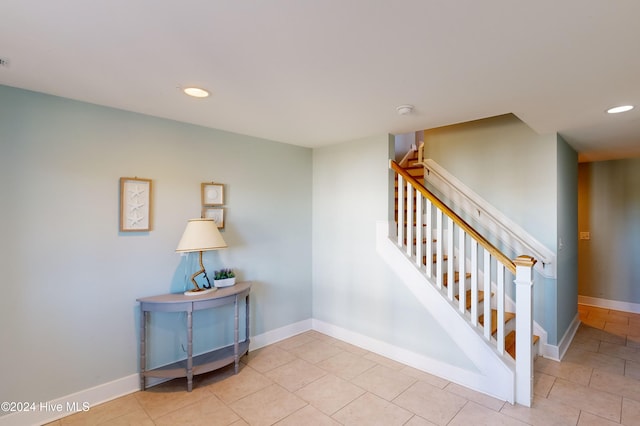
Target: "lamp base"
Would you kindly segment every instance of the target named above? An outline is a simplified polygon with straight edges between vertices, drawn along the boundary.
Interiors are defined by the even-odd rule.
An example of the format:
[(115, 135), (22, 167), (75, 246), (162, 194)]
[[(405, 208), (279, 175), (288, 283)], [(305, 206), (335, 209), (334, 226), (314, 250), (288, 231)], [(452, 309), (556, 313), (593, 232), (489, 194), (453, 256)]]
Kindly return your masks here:
[(212, 287), (208, 289), (194, 289), (185, 291), (183, 294), (189, 296), (197, 296), (206, 294), (217, 290), (217, 288), (216, 287)]

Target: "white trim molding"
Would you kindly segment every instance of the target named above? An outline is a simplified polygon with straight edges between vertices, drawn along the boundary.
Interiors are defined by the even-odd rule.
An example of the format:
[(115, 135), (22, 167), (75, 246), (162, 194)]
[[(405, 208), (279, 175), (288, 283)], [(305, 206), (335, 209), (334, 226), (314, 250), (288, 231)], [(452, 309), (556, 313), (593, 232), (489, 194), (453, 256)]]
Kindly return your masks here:
[(252, 337), (249, 348), (250, 351), (258, 349), (272, 344), (296, 335), (308, 331), (312, 329), (312, 319), (306, 319), (277, 329), (268, 331), (259, 335)]
[(556, 360), (559, 361), (564, 357), (581, 323), (579, 318), (579, 314), (576, 315), (560, 341), (559, 345), (557, 346), (558, 350), (558, 356)]

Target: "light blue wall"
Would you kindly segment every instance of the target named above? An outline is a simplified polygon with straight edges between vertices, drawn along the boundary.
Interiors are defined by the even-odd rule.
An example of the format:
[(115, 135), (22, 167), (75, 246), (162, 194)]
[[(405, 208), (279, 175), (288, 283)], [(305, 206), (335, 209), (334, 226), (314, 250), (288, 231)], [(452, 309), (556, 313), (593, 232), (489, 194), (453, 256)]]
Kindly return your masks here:
[(558, 240), (557, 261), (558, 265), (557, 272), (557, 329), (558, 339), (562, 338), (564, 334), (569, 328), (577, 313), (578, 279), (578, 156), (576, 151), (564, 141), (563, 137), (557, 136), (558, 140), (557, 148), (558, 204), (558, 220), (557, 224)]
[(464, 356), (441, 327), (376, 253), (376, 221), (389, 221), (390, 214), (388, 197), (390, 186), (388, 160), (393, 157), (393, 144), (386, 135), (314, 149), (313, 155), (313, 318), (466, 369), (475, 369), (471, 362)]
[(425, 158), (431, 158), (459, 179), (466, 185), (531, 234), (554, 252), (556, 244), (556, 135), (538, 135), (515, 116), (508, 114), (501, 116), (433, 129), (425, 130)]
[[(226, 184), (226, 225), (223, 235), (230, 249), (205, 254), (205, 265), (210, 269), (225, 266), (236, 268), (240, 279), (255, 281), (252, 293), (252, 334), (259, 334), (311, 317), (311, 179), (312, 153), (310, 149), (219, 131), (0, 86), (0, 272), (2, 279), (0, 338), (2, 349), (0, 401), (46, 401), (130, 375), (138, 372), (138, 297), (182, 290), (190, 272), (184, 269), (190, 262), (173, 252), (189, 218), (201, 216), (200, 183), (214, 181)], [(154, 179), (154, 229), (147, 233), (118, 233), (119, 177), (134, 176)], [(165, 349), (151, 360), (155, 365), (183, 356), (184, 334), (178, 317), (152, 320), (152, 334)], [(199, 317), (194, 327), (200, 339), (195, 351), (226, 343)], [(213, 323), (228, 321), (218, 314)]]
[(583, 163), (579, 167), (580, 196), (579, 201), (579, 232), (590, 232), (590, 240), (579, 240), (579, 295), (614, 301), (640, 304), (640, 272), (637, 267), (640, 251), (640, 158), (630, 159)]

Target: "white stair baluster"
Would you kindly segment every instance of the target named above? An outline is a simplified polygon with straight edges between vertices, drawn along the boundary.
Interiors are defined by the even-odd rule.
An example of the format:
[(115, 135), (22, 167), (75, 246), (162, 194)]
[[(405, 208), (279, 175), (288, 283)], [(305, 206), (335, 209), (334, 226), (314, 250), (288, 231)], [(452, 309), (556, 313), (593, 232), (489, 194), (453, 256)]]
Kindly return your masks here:
[(484, 309), (484, 335), (487, 340), (491, 339), (492, 322), (491, 319), (491, 305), (490, 301), (491, 295), (491, 274), (490, 261), (491, 256), (487, 249), (483, 250), (484, 254), (484, 264), (483, 268), (484, 282), (484, 303), (483, 301)]
[(406, 190), (407, 196), (407, 209), (406, 227), (407, 231), (406, 242), (406, 253), (410, 258), (413, 254), (413, 237), (414, 233), (413, 220), (413, 195), (415, 191), (412, 185), (408, 181)]
[(432, 211), (433, 207), (431, 202), (428, 198), (426, 201), (426, 246), (426, 274), (428, 278), (431, 278), (433, 274), (433, 238)]
[(458, 290), (459, 304), (459, 309), (461, 313), (464, 313), (466, 309), (466, 263), (465, 265), (466, 251), (465, 246), (466, 234), (464, 230), (458, 227), (459, 236), (458, 253), (458, 258), (457, 262), (460, 279), (459, 280)]
[(478, 243), (474, 238), (471, 241), (471, 308), (471, 319), (472, 325), (477, 326), (478, 324)]
[(447, 282), (447, 292), (449, 300), (453, 301), (454, 297), (455, 276), (454, 269), (454, 223), (452, 218), (448, 216), (447, 224), (448, 228), (447, 229), (447, 260)]
[(399, 247), (402, 247), (404, 240), (404, 181), (403, 177), (399, 174), (397, 174), (397, 192), (398, 190), (397, 199), (397, 238), (398, 238), (397, 243)]
[(438, 208), (436, 208), (436, 280), (438, 289), (442, 289), (443, 279), (443, 267), (442, 263), (443, 253), (443, 212)]
[(423, 198), (422, 193), (416, 192), (416, 256), (416, 264), (421, 272), (423, 267), (423, 244), (424, 236), (422, 223), (423, 221), (423, 211), (422, 207), (423, 203)]
[(498, 327), (497, 334), (497, 349), (500, 354), (504, 354), (505, 346), (505, 301), (504, 286), (505, 270), (504, 265), (500, 262), (496, 262), (497, 287), (496, 302)]

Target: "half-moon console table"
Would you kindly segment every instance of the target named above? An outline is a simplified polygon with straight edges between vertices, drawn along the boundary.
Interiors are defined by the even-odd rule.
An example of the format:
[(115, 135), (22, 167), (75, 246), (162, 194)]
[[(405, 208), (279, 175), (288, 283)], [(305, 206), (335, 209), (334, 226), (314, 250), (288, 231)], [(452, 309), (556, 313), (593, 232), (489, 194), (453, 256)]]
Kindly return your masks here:
[[(169, 378), (187, 377), (187, 390), (192, 392), (193, 384), (193, 376), (221, 368), (232, 363), (235, 363), (235, 374), (239, 369), (239, 360), (248, 350), (250, 341), (249, 336), (249, 295), (251, 282), (241, 282), (229, 287), (219, 288), (215, 291), (203, 295), (189, 296), (182, 294), (168, 294), (136, 299), (140, 303), (141, 315), (140, 346), (140, 371), (141, 389), (146, 390), (146, 377)], [(150, 312), (187, 312), (187, 358), (167, 365), (149, 370), (146, 369), (146, 354), (147, 324)], [(192, 315), (194, 311), (219, 307), (227, 304), (234, 304), (234, 344), (193, 357), (193, 344)], [(244, 341), (239, 342), (239, 301), (243, 296), (246, 301), (246, 332)]]

